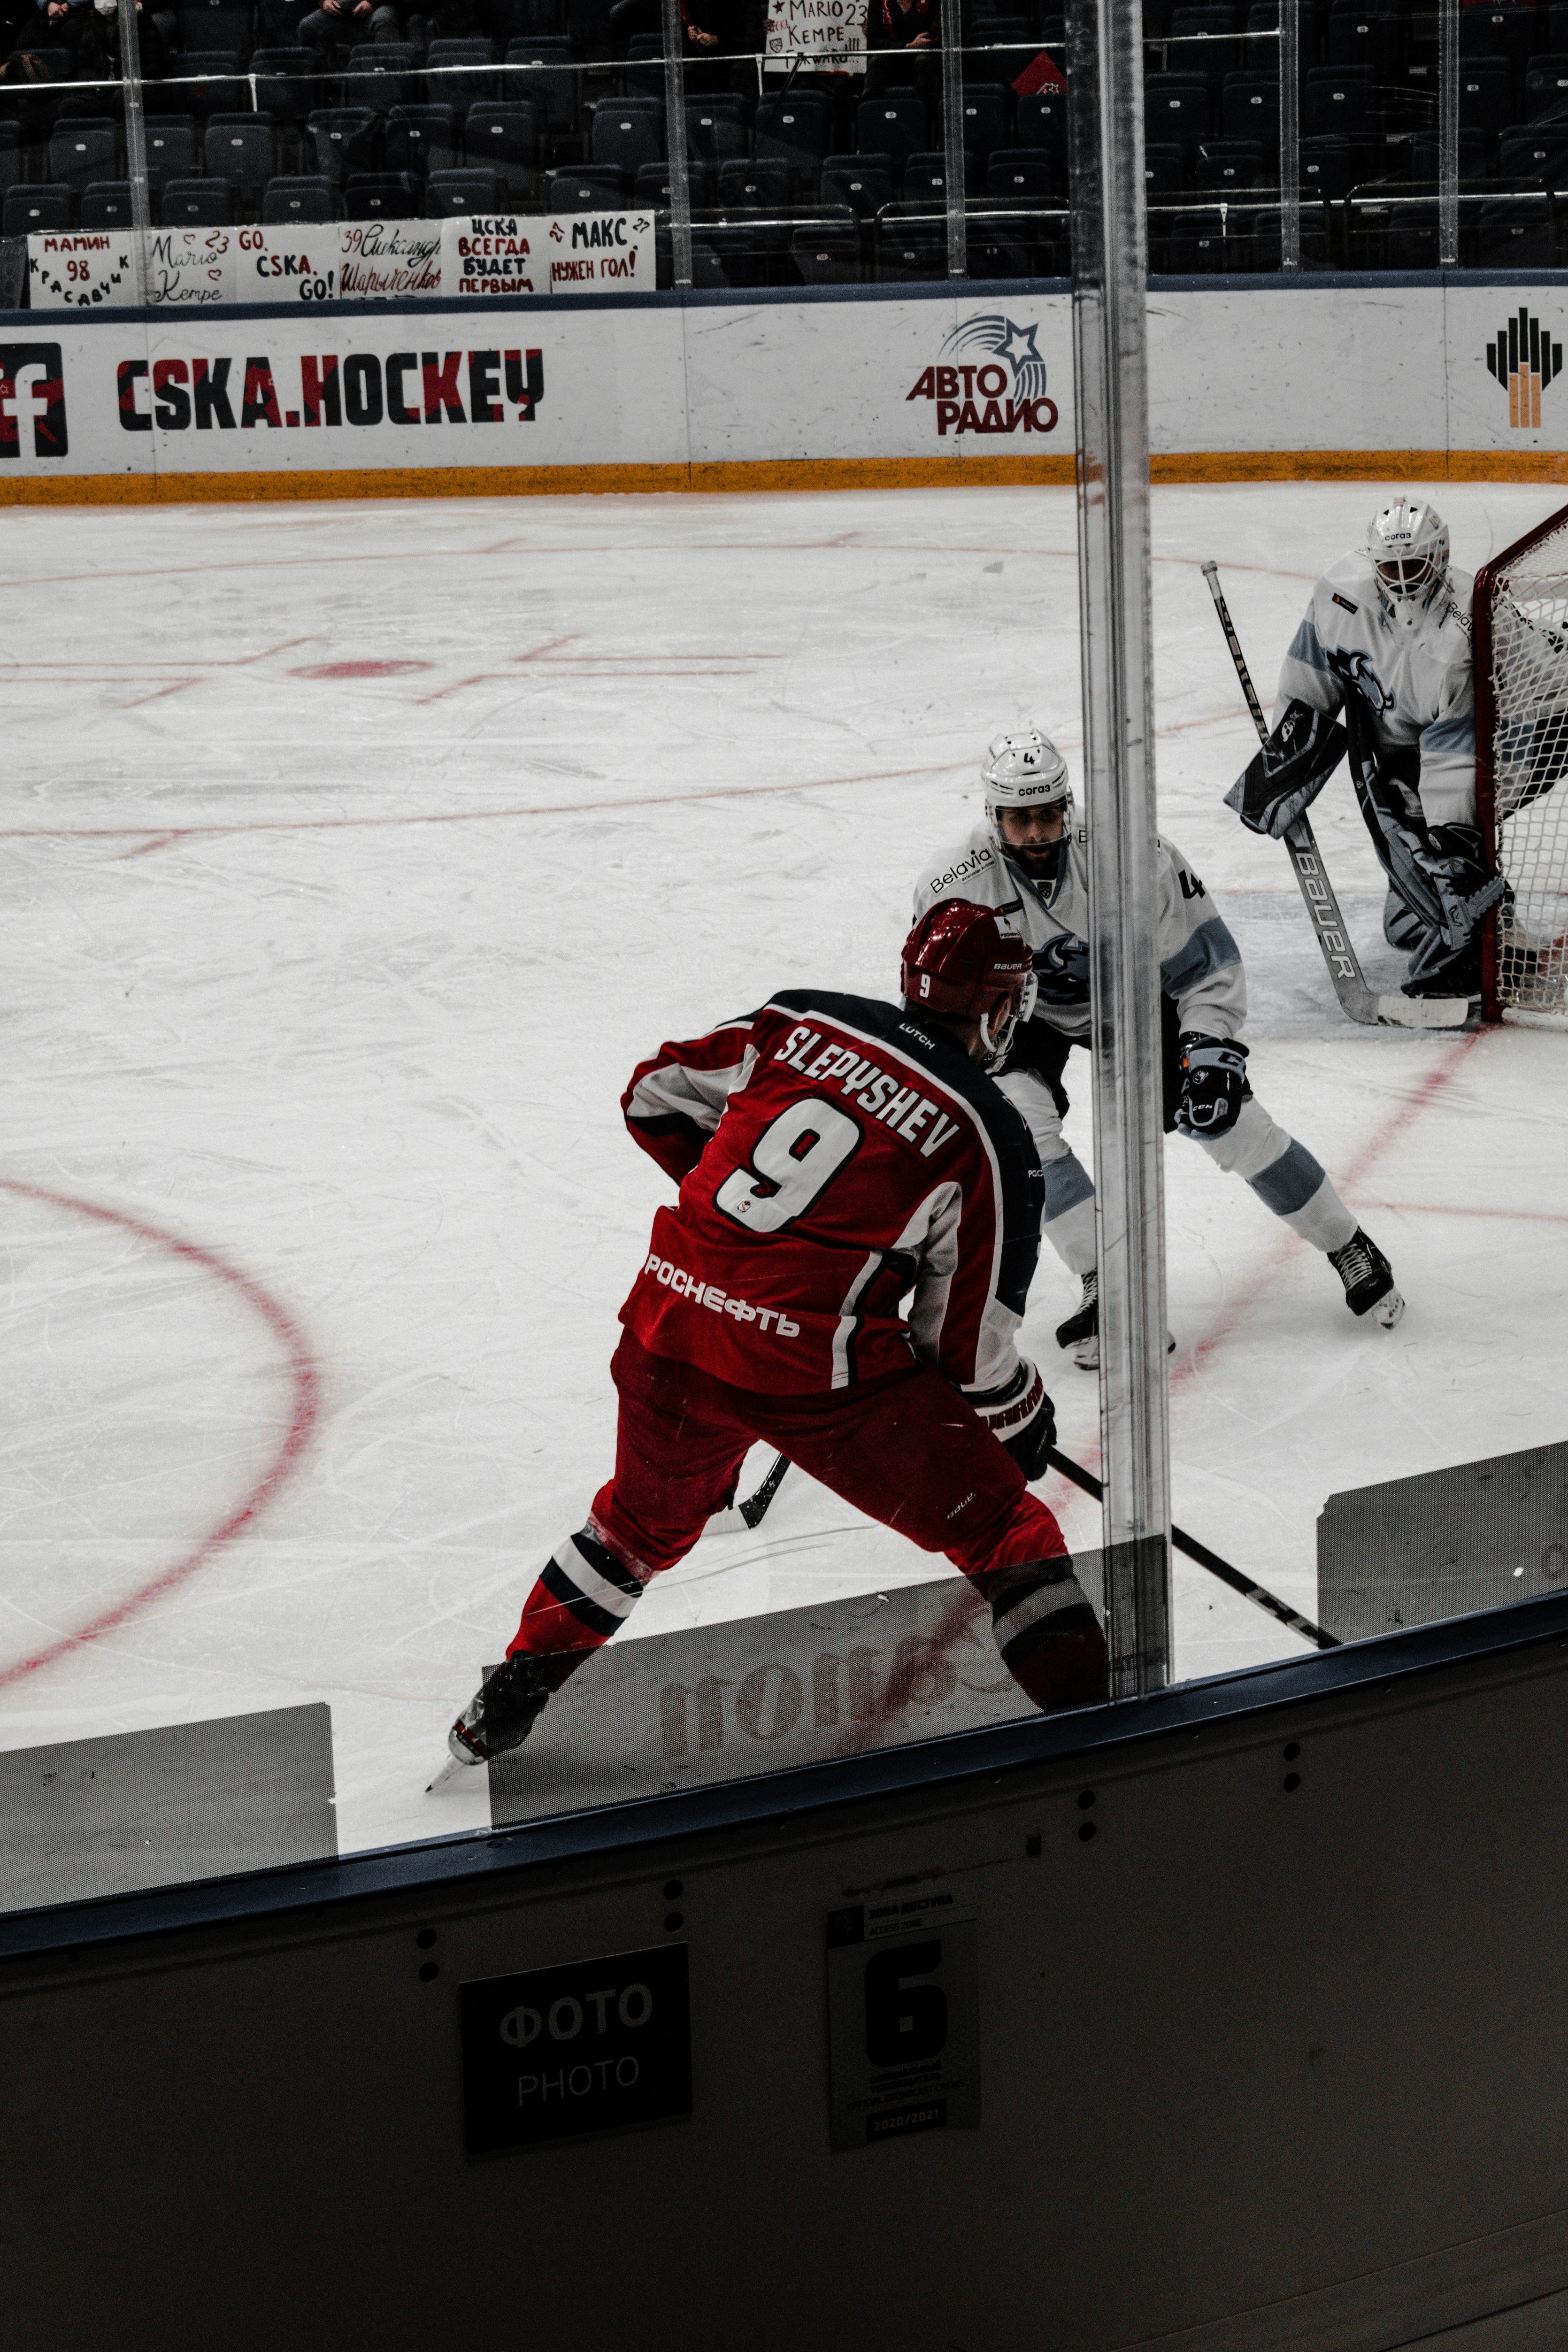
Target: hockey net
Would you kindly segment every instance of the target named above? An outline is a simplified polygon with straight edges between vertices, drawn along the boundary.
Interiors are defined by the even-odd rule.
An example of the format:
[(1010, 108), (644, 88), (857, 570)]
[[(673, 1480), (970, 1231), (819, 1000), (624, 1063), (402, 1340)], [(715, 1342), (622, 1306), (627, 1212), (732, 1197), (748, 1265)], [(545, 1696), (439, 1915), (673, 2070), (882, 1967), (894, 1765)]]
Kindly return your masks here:
[(1473, 609), (1478, 766), (1478, 816), (1489, 857), (1510, 891), (1488, 923), (1483, 964), (1484, 1017), (1568, 1027), (1568, 508), (1563, 508), (1488, 564), (1477, 575)]

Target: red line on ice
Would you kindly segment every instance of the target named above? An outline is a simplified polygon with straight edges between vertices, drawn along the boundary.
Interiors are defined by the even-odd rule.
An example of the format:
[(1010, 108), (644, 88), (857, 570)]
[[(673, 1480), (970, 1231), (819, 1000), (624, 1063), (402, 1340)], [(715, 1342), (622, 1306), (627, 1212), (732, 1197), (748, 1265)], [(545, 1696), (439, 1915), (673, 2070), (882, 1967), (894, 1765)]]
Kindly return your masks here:
[(245, 1497), (223, 1520), (167, 1568), (71, 1633), (61, 1635), (38, 1651), (0, 1669), (0, 1690), (16, 1683), (117, 1627), (184, 1583), (264, 1513), (298, 1466), (320, 1411), (320, 1375), (316, 1361), (301, 1329), (286, 1308), (250, 1276), (215, 1253), (147, 1221), (52, 1189), (0, 1178), (0, 1189), (21, 1198), (51, 1205), (119, 1229), (184, 1260), (229, 1286), (265, 1322), (285, 1354), (292, 1383), (292, 1408), (289, 1426), (268, 1468)]

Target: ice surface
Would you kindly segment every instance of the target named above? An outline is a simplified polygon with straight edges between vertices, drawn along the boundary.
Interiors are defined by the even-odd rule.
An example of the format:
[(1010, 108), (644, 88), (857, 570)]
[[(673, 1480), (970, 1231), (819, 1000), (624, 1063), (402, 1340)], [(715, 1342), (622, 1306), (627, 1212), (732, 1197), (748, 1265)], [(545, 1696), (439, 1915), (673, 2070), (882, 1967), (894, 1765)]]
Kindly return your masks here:
[[(510, 1632), (531, 1576), (607, 1472), (614, 1421), (606, 1360), (662, 1180), (621, 1129), (617, 1097), (638, 1055), (795, 982), (890, 993), (915, 872), (976, 819), (976, 756), (995, 728), (1030, 717), (1079, 741), (1072, 494), (1021, 490), (6, 511), (0, 539), (8, 1114), (1, 1198), (8, 1294), (0, 1604), (0, 1746), (16, 1747), (325, 1697), (332, 1706), (343, 1848), (443, 1832), (480, 1820), (480, 1779), (426, 1801), (447, 1723)], [(1451, 1038), (1352, 1030), (1338, 1013), (1278, 847), (1244, 833), (1219, 803), (1254, 741), (1197, 565), (1215, 555), (1264, 696), (1315, 572), (1359, 536), (1384, 485), (1161, 488), (1154, 496), (1162, 822), (1204, 872), (1249, 958), (1256, 1089), (1330, 1169), (1394, 1260), (1410, 1310), (1392, 1335), (1352, 1322), (1326, 1265), (1180, 1139), (1167, 1152), (1176, 1516), (1197, 1535), (1310, 1612), (1316, 1515), (1330, 1491), (1563, 1437), (1561, 1315), (1568, 1248), (1562, 1113), (1568, 1040), (1518, 1032)], [(932, 1563), (794, 1474), (756, 1534), (717, 1528), (642, 1605), (637, 1635), (928, 1577)], [(1188, 1676), (1279, 1653), (1293, 1639), (1197, 1571), (1178, 1567), (1177, 1672)], [(1342, 775), (1312, 816), (1376, 982), (1398, 976), (1378, 937), (1379, 874)], [(1459, 562), (1473, 567), (1551, 509), (1551, 490), (1436, 485)], [(1058, 1359), (1050, 1336), (1073, 1287), (1047, 1255), (1028, 1318), (1071, 1452), (1096, 1461), (1096, 1383)], [(1069, 1539), (1098, 1540), (1096, 1507), (1052, 1482)], [(1088, 1064), (1073, 1057), (1071, 1133), (1087, 1159)]]

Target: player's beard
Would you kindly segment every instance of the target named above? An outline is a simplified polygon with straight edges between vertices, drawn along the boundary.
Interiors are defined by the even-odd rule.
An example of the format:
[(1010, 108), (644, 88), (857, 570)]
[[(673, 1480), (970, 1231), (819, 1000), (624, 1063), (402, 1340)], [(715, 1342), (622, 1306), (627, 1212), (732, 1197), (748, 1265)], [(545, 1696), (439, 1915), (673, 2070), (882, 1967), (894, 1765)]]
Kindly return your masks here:
[(1016, 865), (1029, 881), (1037, 887), (1047, 887), (1054, 884), (1059, 876), (1066, 845), (1065, 837), (1053, 843), (1034, 845), (1026, 847), (1005, 844), (1005, 855), (1009, 861)]

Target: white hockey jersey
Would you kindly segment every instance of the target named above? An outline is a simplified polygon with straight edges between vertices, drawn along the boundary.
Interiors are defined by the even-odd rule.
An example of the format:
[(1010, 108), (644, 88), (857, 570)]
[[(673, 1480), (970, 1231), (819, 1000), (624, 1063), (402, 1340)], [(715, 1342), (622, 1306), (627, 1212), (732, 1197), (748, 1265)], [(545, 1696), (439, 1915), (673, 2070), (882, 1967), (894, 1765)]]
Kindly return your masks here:
[[(995, 849), (988, 824), (980, 824), (959, 851), (924, 869), (915, 888), (914, 920), (941, 900), (971, 900), (990, 908), (1031, 946), (1038, 989), (1035, 1018), (1075, 1039), (1087, 1039), (1090, 1024), (1087, 835), (1081, 829), (1071, 835), (1056, 884), (1042, 888)], [(1179, 849), (1163, 839), (1155, 843), (1159, 907), (1157, 939), (1163, 989), (1177, 1004), (1181, 1026), (1221, 1038), (1239, 1036), (1247, 1013), (1246, 981), (1239, 949), (1201, 880)]]
[(1428, 611), (1407, 620), (1378, 583), (1371, 557), (1358, 551), (1342, 558), (1319, 581), (1282, 665), (1274, 719), (1277, 725), (1291, 698), (1333, 713), (1352, 686), (1365, 701), (1379, 741), (1386, 747), (1419, 745), (1421, 804), (1427, 824), (1476, 823), (1475, 740), (1471, 625), (1472, 575), (1450, 569), (1447, 587)]

